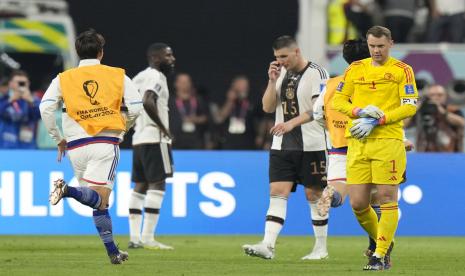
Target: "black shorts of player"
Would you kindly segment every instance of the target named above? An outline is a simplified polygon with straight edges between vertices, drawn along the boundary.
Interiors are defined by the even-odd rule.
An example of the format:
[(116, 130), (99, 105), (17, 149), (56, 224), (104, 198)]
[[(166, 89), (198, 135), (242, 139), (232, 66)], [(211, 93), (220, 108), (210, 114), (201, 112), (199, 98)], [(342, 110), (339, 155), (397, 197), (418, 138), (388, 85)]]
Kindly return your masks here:
[(132, 180), (133, 182), (142, 183), (156, 183), (164, 181), (167, 177), (171, 177), (173, 173), (173, 161), (171, 147), (169, 144), (163, 143), (157, 143), (155, 144), (142, 144), (133, 146)]
[[(270, 183), (286, 181), (304, 185), (306, 187), (324, 188), (327, 184), (326, 171), (326, 156), (325, 151), (310, 151), (306, 152), (294, 151), (290, 151), (270, 150), (269, 171), (269, 175)], [(296, 185), (294, 185), (294, 191)]]

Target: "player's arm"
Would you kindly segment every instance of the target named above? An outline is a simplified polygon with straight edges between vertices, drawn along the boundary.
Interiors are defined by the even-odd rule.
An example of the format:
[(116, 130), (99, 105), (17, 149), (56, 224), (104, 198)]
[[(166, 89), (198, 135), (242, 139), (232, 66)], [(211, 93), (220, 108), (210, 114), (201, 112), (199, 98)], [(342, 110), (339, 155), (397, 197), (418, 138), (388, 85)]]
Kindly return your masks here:
[(159, 116), (158, 111), (157, 102), (158, 96), (156, 92), (152, 90), (148, 90), (144, 92), (143, 101), (143, 106), (147, 114), (165, 136), (171, 139), (172, 137), (168, 130), (167, 129), (163, 124)]
[(141, 96), (137, 90), (137, 89), (129, 77), (125, 76), (124, 83), (124, 95), (123, 93), (124, 102), (128, 110), (126, 116), (126, 130), (130, 129), (139, 115), (143, 107), (143, 102)]
[[(309, 122), (313, 120), (313, 111), (309, 110), (290, 120), (282, 123), (277, 124), (270, 129), (270, 133), (273, 135), (280, 136), (291, 131), (296, 127)], [(316, 99), (315, 97), (312, 101), (312, 105), (315, 103)]]
[(58, 144), (64, 139), (57, 126), (56, 121), (55, 113), (58, 109), (62, 100), (58, 77), (53, 79), (50, 85), (43, 96), (39, 106), (41, 116), (43, 123), (52, 139)]
[(272, 61), (274, 62), (271, 62), (269, 67), (268, 72), (269, 79), (267, 87), (264, 94), (262, 98), (262, 101), (263, 111), (267, 113), (271, 113), (275, 112), (277, 104), (277, 95), (276, 84), (281, 72), (281, 67), (280, 67), (278, 62), (276, 61)]
[(418, 93), (415, 82), (414, 74), (412, 68), (408, 65), (404, 70), (401, 81), (400, 80), (398, 92), (401, 102), (399, 107), (384, 113), (385, 119), (384, 117), (385, 124), (394, 123), (407, 118), (411, 117), (416, 114), (417, 109), (417, 105)]
[(331, 104), (332, 104), (332, 108), (352, 118), (358, 117), (356, 112), (360, 108), (352, 104), (350, 100), (353, 94), (354, 90), (353, 80), (352, 82), (354, 72), (353, 71), (353, 64), (346, 69), (343, 80), (339, 84), (336, 89), (336, 92), (333, 97)]
[(291, 131), (296, 127), (309, 122), (313, 120), (313, 112), (315, 104), (317, 100), (322, 93), (326, 86), (327, 78), (323, 77), (318, 71), (315, 70), (311, 72), (310, 79), (312, 90), (310, 91), (312, 99), (311, 100), (311, 109), (288, 121), (278, 124), (271, 128), (270, 133), (273, 135), (280, 136)]

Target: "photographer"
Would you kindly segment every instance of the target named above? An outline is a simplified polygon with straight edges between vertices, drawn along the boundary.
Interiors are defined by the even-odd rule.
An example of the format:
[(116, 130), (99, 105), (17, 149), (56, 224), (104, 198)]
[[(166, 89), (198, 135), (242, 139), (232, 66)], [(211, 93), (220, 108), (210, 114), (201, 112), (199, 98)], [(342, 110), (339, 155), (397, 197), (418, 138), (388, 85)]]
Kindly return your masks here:
[(29, 87), (30, 83), (27, 73), (20, 70), (18, 70), (11, 73), (8, 84), (9, 89), (7, 93), (0, 97), (0, 124), (2, 127), (0, 138), (0, 148), (36, 148), (35, 137), (36, 124), (40, 117), (39, 108), (39, 100), (34, 98), (32, 95)]
[(414, 118), (413, 122), (407, 123), (407, 127), (415, 125), (417, 131), (416, 146), (417, 151), (422, 152), (463, 152), (463, 140), (465, 120), (461, 111), (456, 107), (447, 104), (447, 93), (443, 86), (435, 84), (427, 88), (426, 96), (421, 102), (417, 113)]

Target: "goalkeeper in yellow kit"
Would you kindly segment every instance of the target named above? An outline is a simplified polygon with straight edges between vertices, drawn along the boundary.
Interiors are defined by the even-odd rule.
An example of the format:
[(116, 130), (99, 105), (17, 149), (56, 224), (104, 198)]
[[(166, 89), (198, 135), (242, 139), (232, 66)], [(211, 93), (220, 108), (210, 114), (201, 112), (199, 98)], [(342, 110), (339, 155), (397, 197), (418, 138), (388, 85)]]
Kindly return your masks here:
[[(406, 153), (403, 140), (402, 120), (413, 116), (416, 112), (416, 104), (418, 96), (413, 72), (410, 66), (390, 56), (390, 50), (393, 45), (390, 29), (379, 26), (373, 26), (367, 32), (367, 41), (371, 57), (366, 59), (354, 62), (347, 68), (343, 79), (339, 84), (333, 100), (333, 108), (351, 117), (347, 129), (348, 144), (347, 163), (347, 177), (348, 191), (352, 208), (357, 219), (366, 232), (377, 242), (376, 250), (363, 270), (385, 270), (383, 259), (392, 243), (398, 223), (398, 186), (403, 180), (406, 167)], [(376, 213), (370, 206), (371, 190), (376, 185), (381, 206), (381, 218), (379, 222)]]

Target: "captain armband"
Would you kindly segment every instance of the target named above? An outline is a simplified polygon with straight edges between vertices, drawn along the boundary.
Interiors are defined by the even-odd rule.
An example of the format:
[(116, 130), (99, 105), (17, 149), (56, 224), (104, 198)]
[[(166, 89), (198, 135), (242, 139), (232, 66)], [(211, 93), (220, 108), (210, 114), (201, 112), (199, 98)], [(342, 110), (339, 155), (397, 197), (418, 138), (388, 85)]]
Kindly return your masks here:
[(416, 107), (417, 105), (417, 99), (415, 98), (402, 98), (401, 101), (401, 105), (412, 105)]

